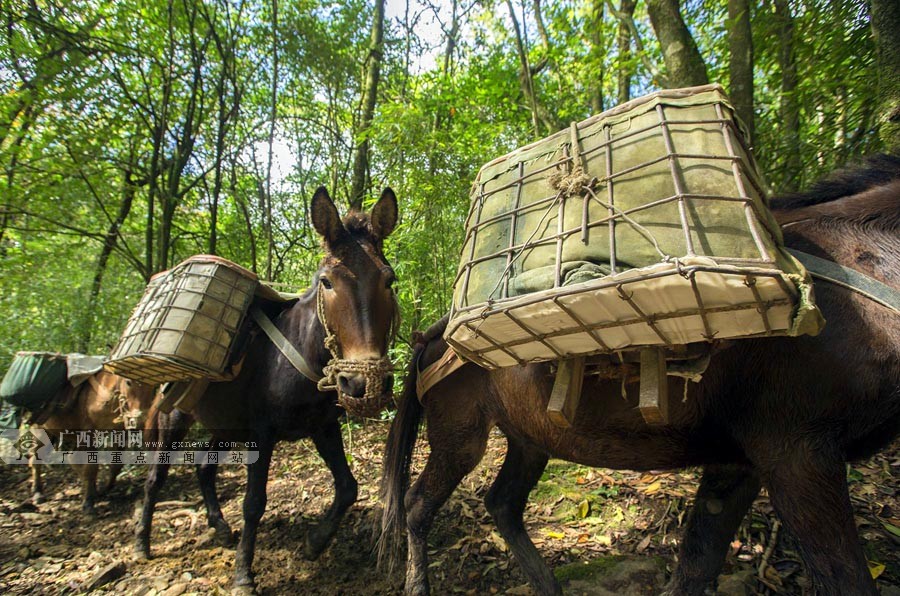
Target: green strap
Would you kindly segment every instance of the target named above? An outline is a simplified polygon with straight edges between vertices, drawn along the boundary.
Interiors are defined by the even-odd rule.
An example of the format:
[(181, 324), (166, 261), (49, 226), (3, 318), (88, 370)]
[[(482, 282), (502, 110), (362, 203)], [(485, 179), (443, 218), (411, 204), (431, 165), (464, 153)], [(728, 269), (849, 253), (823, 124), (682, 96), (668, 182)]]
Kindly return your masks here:
[(804, 265), (814, 277), (824, 280), (849, 289), (886, 307), (900, 314), (900, 291), (855, 270), (813, 255), (793, 249), (787, 247), (787, 251)]
[(254, 320), (266, 334), (275, 346), (282, 354), (294, 367), (298, 372), (308, 379), (316, 383), (324, 377), (314, 372), (307, 362), (299, 352), (271, 321), (262, 310), (255, 306), (251, 306), (250, 313)]

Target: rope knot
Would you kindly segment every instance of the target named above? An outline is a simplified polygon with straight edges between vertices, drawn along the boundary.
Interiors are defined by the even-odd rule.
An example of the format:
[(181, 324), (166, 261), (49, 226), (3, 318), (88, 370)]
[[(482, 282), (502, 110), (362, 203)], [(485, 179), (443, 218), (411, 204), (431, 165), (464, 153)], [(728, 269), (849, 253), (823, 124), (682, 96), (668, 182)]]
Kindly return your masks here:
[(596, 178), (587, 174), (581, 166), (576, 166), (570, 173), (559, 171), (550, 176), (549, 181), (550, 185), (560, 193), (563, 197), (578, 196), (593, 188), (596, 183)]

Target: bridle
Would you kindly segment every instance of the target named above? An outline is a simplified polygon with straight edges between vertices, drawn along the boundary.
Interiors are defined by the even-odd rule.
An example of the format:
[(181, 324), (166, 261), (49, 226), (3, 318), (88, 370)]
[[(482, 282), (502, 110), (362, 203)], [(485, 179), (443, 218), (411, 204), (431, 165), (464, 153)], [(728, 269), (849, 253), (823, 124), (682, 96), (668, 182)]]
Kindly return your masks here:
[[(351, 414), (364, 417), (374, 417), (392, 401), (392, 393), (384, 390), (384, 380), (393, 374), (393, 365), (387, 354), (379, 358), (357, 359), (343, 359), (339, 340), (329, 325), (325, 311), (323, 285), (319, 282), (316, 299), (317, 316), (324, 329), (325, 334), (324, 345), (332, 357), (323, 369), (323, 377), (317, 381), (318, 390), (323, 392), (334, 390), (338, 393), (338, 402)], [(344, 394), (338, 386), (337, 377), (342, 372), (362, 374), (366, 380), (364, 397), (357, 398)], [(392, 290), (391, 295), (393, 306), (393, 314), (388, 335), (387, 347), (393, 344), (400, 325), (400, 311), (396, 292)]]

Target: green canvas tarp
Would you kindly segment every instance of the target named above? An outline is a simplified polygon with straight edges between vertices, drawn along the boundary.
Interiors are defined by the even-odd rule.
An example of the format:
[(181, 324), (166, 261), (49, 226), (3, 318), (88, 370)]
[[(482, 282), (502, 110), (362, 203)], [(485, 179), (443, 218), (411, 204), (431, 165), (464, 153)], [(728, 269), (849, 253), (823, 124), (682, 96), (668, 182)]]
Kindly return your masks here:
[(66, 355), (46, 352), (17, 352), (8, 371), (0, 384), (0, 398), (12, 405), (36, 411), (68, 384)]
[[(780, 231), (767, 206), (764, 187), (731, 106), (719, 85), (659, 92), (627, 103), (484, 165), (473, 184), (466, 234), (446, 338), (463, 355), (488, 367), (652, 345), (669, 345), (717, 338), (818, 332), (823, 322), (811, 299), (811, 281), (802, 266), (783, 250)], [(744, 311), (769, 311), (763, 318)]]

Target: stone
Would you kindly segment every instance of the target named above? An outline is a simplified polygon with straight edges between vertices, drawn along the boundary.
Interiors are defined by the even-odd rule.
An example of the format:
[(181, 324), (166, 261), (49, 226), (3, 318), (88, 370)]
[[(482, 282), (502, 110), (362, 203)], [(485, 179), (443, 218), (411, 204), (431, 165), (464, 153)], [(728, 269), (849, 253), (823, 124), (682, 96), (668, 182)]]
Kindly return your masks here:
[(753, 569), (746, 569), (732, 574), (719, 576), (717, 584), (717, 594), (724, 596), (749, 596), (756, 593), (755, 589), (756, 585), (756, 575)]
[(174, 584), (170, 586), (165, 590), (160, 593), (160, 596), (180, 596), (186, 592), (188, 587), (188, 582), (180, 582)]
[(660, 557), (650, 557), (606, 556), (587, 562), (574, 563), (557, 568), (555, 574), (567, 593), (576, 594), (580, 596), (648, 596), (658, 594), (665, 585), (665, 563)]
[(90, 591), (98, 588), (106, 584), (119, 579), (125, 574), (126, 568), (125, 562), (118, 561), (109, 564), (101, 568), (96, 572), (81, 586), (81, 590), (86, 591)]

